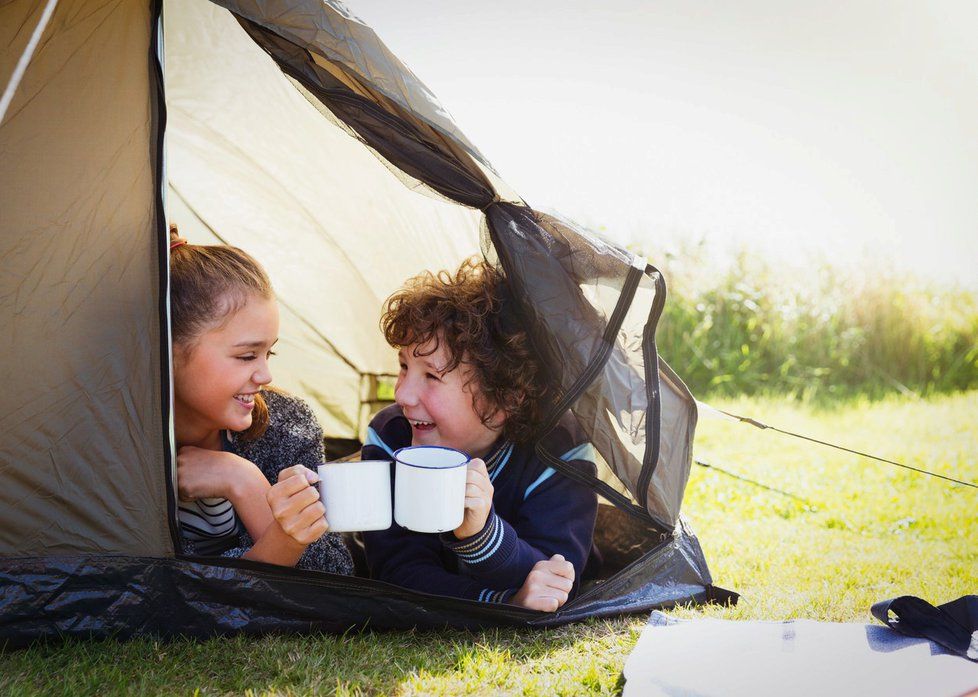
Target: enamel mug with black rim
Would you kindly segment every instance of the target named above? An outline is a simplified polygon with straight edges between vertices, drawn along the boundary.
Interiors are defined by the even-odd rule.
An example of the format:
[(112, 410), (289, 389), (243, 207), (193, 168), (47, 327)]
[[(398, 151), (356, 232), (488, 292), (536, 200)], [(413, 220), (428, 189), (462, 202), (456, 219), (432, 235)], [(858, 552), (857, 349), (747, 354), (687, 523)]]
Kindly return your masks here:
[(468, 455), (460, 451), (440, 446), (412, 446), (397, 450), (394, 454), (395, 464), (394, 520), (401, 526), (418, 532), (431, 533), (447, 532), (455, 529), (463, 522), (467, 471)]

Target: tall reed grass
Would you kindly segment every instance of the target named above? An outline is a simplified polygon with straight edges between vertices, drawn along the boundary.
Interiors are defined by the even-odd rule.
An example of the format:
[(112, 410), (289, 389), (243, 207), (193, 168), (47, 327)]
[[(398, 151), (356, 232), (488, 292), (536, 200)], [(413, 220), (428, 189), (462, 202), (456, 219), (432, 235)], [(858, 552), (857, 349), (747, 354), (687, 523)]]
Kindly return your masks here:
[(719, 272), (715, 263), (700, 263), (703, 257), (695, 248), (657, 258), (670, 288), (657, 333), (658, 350), (697, 395), (747, 395), (786, 394), (806, 399), (863, 395), (876, 398), (895, 392), (920, 396), (978, 388), (978, 294), (958, 288), (938, 288), (913, 277), (884, 270), (865, 272), (820, 264), (807, 268), (785, 268), (743, 251)]

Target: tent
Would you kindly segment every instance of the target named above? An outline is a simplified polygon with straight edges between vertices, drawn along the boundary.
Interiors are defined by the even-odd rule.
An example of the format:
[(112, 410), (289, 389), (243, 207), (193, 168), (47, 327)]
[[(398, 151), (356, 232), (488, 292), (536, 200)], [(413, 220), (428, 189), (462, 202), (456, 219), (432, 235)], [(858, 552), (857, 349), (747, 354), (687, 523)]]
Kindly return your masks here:
[[(0, 8), (0, 318), (6, 334), (0, 463), (0, 640), (17, 645), (48, 636), (208, 635), (276, 631), (343, 631), (351, 627), (542, 626), (729, 596), (714, 586), (697, 540), (680, 514), (696, 420), (696, 404), (680, 379), (655, 353), (655, 327), (665, 299), (665, 282), (655, 267), (559, 218), (534, 211), (511, 190), (416, 77), (341, 3), (183, 0), (12, 0)], [(549, 423), (570, 408), (600, 453), (598, 477), (586, 482), (602, 496), (596, 538), (605, 563), (575, 599), (553, 614), (434, 596), (367, 579), (183, 554), (176, 525), (167, 288), (169, 220), (194, 242), (225, 241), (248, 249), (268, 267), (284, 313), (275, 383), (309, 400), (330, 437), (355, 440), (387, 390), (396, 362), (377, 330), (380, 303), (403, 279), (423, 268), (445, 268), (478, 249), (503, 268), (521, 300), (520, 313), (562, 392)], [(560, 470), (561, 460), (538, 447), (541, 456)]]

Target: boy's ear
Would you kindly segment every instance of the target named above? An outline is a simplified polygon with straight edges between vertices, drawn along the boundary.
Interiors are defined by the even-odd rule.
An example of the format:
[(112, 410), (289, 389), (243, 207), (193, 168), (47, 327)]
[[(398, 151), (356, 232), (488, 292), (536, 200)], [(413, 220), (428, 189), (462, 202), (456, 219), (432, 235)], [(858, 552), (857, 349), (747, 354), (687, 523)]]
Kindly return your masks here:
[(487, 423), (488, 427), (493, 430), (500, 431), (503, 429), (506, 421), (506, 412), (500, 408), (495, 408), (495, 409), (490, 419)]
[[(506, 422), (506, 411), (487, 399), (481, 395), (477, 398), (476, 406), (476, 410), (485, 425), (492, 430), (501, 431)], [(487, 418), (483, 415), (489, 414)]]

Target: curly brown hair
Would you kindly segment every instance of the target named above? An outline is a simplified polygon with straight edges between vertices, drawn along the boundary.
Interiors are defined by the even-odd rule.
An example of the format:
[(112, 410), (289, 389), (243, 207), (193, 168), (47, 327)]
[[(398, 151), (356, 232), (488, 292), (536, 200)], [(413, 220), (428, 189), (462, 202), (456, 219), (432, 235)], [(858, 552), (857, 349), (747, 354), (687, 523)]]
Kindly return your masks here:
[(396, 349), (412, 347), (415, 356), (430, 355), (438, 350), (441, 340), (445, 343), (450, 358), (445, 373), (455, 369), (463, 362), (471, 366), (477, 389), (473, 390), (475, 411), (486, 426), (499, 410), (505, 415), (501, 433), (507, 439), (521, 444), (531, 441), (545, 415), (552, 395), (545, 372), (515, 311), (513, 299), (503, 274), (489, 263), (474, 257), (464, 261), (454, 275), (445, 269), (435, 274), (426, 271), (408, 280), (403, 287), (386, 300), (381, 325), (385, 340)]

